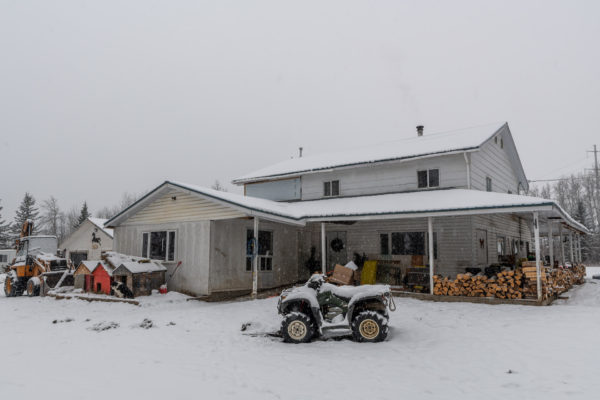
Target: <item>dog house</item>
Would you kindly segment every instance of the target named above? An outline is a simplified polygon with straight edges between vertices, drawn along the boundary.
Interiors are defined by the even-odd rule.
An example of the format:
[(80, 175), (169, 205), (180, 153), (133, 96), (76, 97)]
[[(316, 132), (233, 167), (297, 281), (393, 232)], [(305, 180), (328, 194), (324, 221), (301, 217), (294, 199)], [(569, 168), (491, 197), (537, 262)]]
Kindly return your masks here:
[(92, 286), (92, 272), (101, 261), (97, 260), (85, 260), (80, 262), (78, 266), (74, 272), (74, 285), (75, 289), (81, 289), (84, 291), (89, 292)]
[(86, 285), (87, 291), (102, 294), (111, 295), (111, 284), (113, 277), (113, 272), (114, 268), (108, 264), (103, 262), (99, 262), (93, 270), (91, 274), (89, 285), (86, 280)]
[(124, 283), (132, 292), (135, 297), (142, 295), (150, 295), (153, 290), (158, 290), (165, 282), (165, 274), (167, 270), (163, 265), (150, 261), (143, 260), (139, 262), (135, 261), (128, 262), (124, 262), (111, 273), (114, 281)]

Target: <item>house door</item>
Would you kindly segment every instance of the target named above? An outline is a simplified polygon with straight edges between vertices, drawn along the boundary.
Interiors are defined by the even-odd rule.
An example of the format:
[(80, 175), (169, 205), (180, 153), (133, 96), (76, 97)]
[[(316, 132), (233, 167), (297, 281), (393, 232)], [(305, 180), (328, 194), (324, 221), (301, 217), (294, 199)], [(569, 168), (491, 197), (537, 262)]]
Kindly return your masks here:
[(487, 231), (482, 229), (476, 229), (476, 244), (477, 264), (484, 267), (488, 265), (488, 250), (487, 235)]
[(345, 265), (349, 261), (347, 257), (347, 253), (346, 232), (342, 231), (336, 231), (332, 232), (327, 232), (326, 236), (327, 250), (326, 248), (327, 254), (327, 271), (332, 271), (335, 265), (338, 264)]

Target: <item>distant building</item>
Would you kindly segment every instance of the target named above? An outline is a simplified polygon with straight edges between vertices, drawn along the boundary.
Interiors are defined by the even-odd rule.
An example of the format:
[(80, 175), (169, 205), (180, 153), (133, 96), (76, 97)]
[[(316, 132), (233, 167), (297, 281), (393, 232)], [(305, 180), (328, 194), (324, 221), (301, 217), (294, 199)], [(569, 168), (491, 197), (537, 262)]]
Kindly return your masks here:
[(70, 258), (74, 265), (78, 266), (82, 260), (100, 260), (102, 251), (109, 251), (113, 249), (113, 229), (104, 228), (104, 223), (108, 220), (90, 217), (85, 221), (69, 236), (58, 246), (65, 251), (65, 257)]

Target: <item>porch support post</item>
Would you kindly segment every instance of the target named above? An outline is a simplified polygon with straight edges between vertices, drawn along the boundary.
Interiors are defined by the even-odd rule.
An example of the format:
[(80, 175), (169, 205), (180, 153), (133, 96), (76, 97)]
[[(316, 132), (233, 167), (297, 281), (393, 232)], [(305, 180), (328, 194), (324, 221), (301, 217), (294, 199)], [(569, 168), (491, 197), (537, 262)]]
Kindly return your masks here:
[(573, 266), (575, 262), (574, 257), (573, 239), (573, 235), (572, 232), (569, 232), (570, 250), (570, 261), (572, 265)]
[(541, 280), (540, 267), (540, 246), (539, 227), (538, 212), (534, 210), (533, 215), (533, 222), (534, 228), (535, 246), (536, 268), (536, 274), (537, 296), (538, 300), (541, 300), (542, 296)]
[(577, 238), (578, 256), (578, 263), (582, 263), (582, 257), (581, 240), (581, 234), (577, 234)]
[(554, 239), (553, 228), (553, 224), (550, 219), (547, 224), (548, 224), (548, 230), (549, 250), (549, 255), (551, 268), (555, 267), (554, 266)]
[(258, 240), (259, 232), (259, 218), (255, 216), (254, 218), (254, 222), (253, 243), (254, 241), (252, 256), (252, 298), (256, 299), (257, 295), (258, 285), (258, 250), (259, 244)]
[(561, 255), (561, 263), (563, 266), (564, 268), (565, 262), (565, 252), (563, 240), (562, 229), (562, 224), (560, 224), (559, 227), (559, 236)]
[(321, 249), (322, 269), (322, 274), (326, 274), (326, 268), (327, 270), (326, 261), (326, 233), (325, 222), (321, 222)]
[(433, 285), (434, 263), (434, 247), (433, 230), (432, 217), (428, 217), (428, 239), (429, 247), (428, 251), (429, 255), (429, 276), (430, 294), (434, 295), (433, 294)]

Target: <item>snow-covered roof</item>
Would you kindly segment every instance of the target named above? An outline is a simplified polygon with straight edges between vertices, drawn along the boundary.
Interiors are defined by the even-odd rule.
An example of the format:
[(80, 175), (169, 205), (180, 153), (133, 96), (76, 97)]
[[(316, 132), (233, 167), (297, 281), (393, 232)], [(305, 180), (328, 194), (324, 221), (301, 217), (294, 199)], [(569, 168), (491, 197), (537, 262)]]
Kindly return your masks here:
[(502, 122), (457, 130), (435, 133), (430, 133), (420, 136), (413, 134), (406, 138), (370, 146), (364, 146), (339, 152), (332, 152), (291, 159), (263, 168), (240, 177), (232, 181), (235, 185), (256, 181), (292, 176), (336, 168), (391, 161), (409, 159), (477, 149), (485, 142), (506, 126), (507, 122)]
[(88, 217), (88, 220), (93, 224), (100, 229), (105, 233), (112, 238), (114, 237), (113, 234), (113, 229), (107, 228), (104, 227), (104, 224), (109, 220), (100, 218)]
[(184, 189), (203, 198), (212, 200), (232, 207), (250, 216), (257, 216), (267, 219), (303, 225), (307, 222), (324, 221), (399, 218), (412, 218), (430, 216), (445, 216), (507, 212), (544, 211), (550, 216), (561, 218), (571, 226), (583, 232), (589, 232), (586, 228), (574, 220), (553, 200), (520, 195), (464, 189), (445, 189), (363, 196), (335, 198), (287, 203), (245, 196), (238, 194), (218, 191), (184, 183), (166, 181), (136, 203), (116, 216), (107, 223), (116, 225), (127, 219), (127, 210), (143, 206), (143, 200), (159, 194), (162, 188)]
[(101, 261), (99, 260), (83, 260), (83, 262), (82, 260), (77, 268), (79, 268), (79, 266), (84, 265), (91, 273)]
[(100, 261), (96, 261), (97, 265), (91, 270), (89, 270), (93, 273), (97, 268), (102, 268), (106, 271), (109, 276), (112, 276), (113, 273), (116, 268), (112, 265), (109, 263), (104, 262)]
[(124, 268), (128, 270), (131, 274), (152, 272), (167, 271), (166, 267), (156, 262), (123, 262), (118, 268)]

